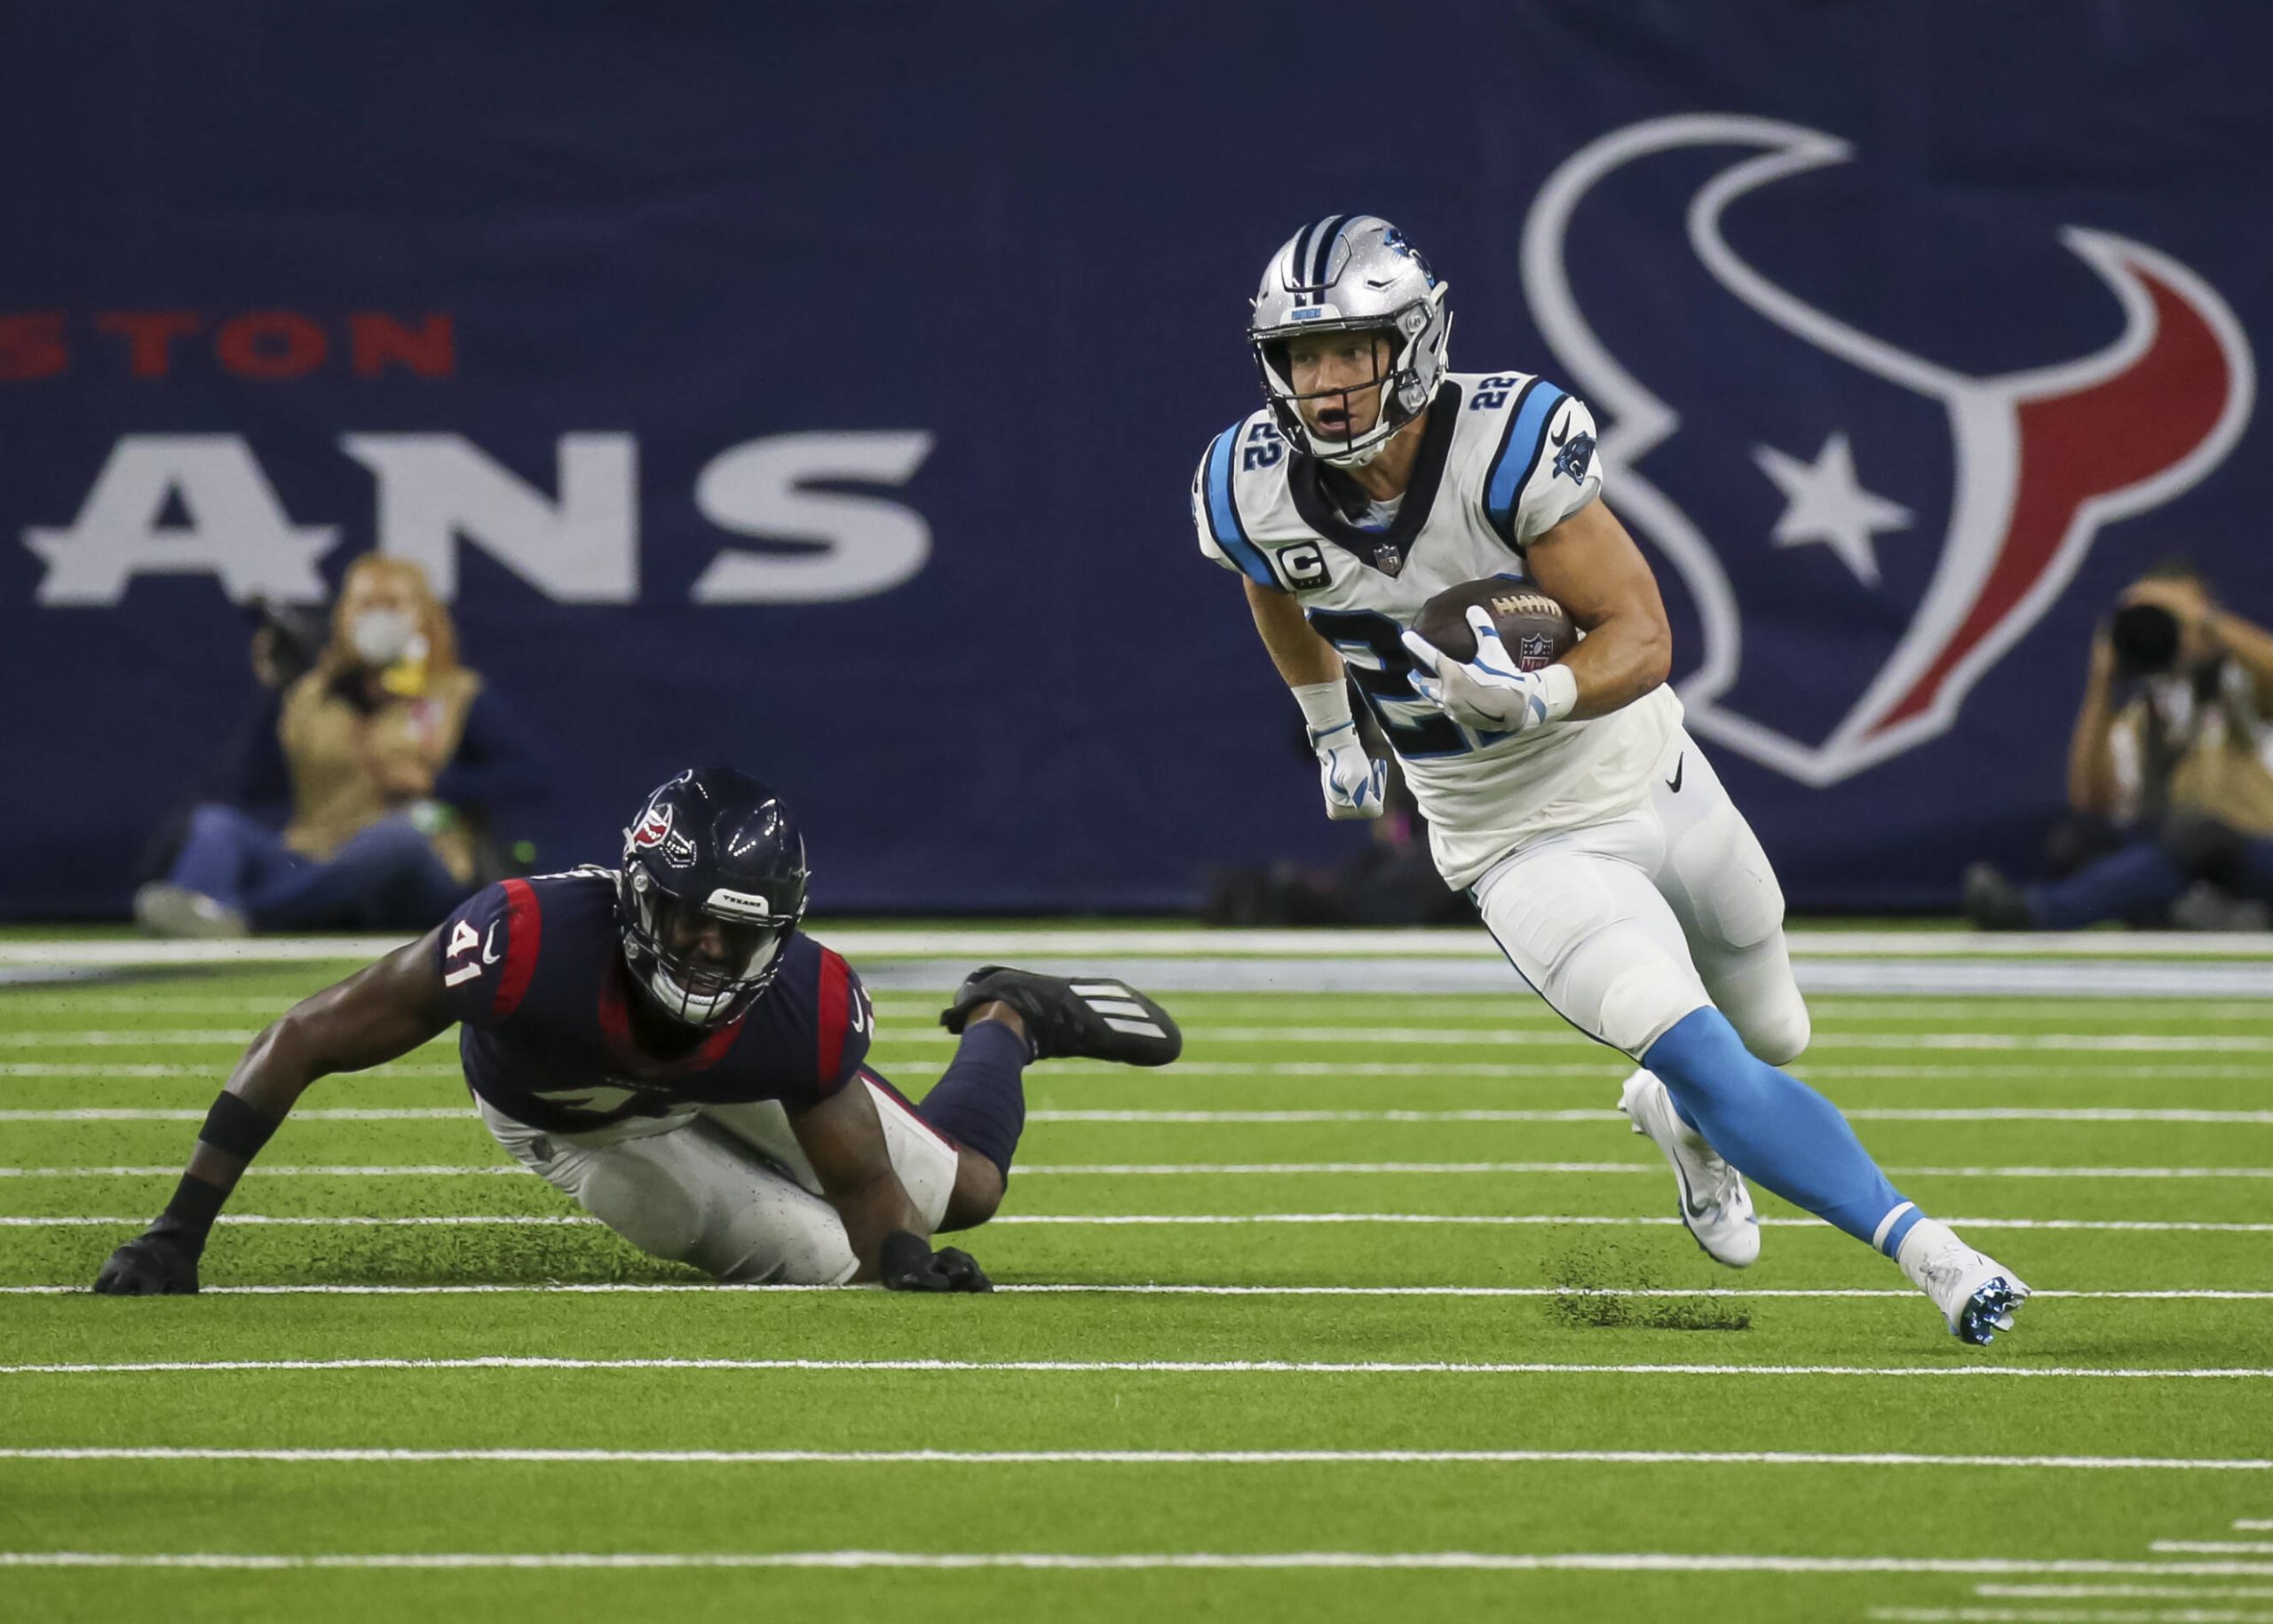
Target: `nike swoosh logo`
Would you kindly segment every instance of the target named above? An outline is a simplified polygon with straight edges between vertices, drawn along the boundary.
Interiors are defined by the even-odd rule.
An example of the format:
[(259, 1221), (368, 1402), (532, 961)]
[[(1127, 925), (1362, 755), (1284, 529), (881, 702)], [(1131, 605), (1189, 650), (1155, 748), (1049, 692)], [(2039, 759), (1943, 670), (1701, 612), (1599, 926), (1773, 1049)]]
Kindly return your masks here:
[(1667, 782), (1667, 787), (1671, 792), (1677, 794), (1681, 789), (1685, 771), (1685, 754), (1678, 757), (1675, 774)]
[(498, 924), (494, 923), (489, 931), (483, 947), (483, 963), (495, 963), (500, 956), (495, 950), (496, 942)]
[(1684, 1171), (1676, 1161), (1674, 1168), (1683, 1207), (1689, 1217), (1701, 1219), (1707, 1217), (1712, 1209), (1709, 1204), (1701, 1203), (1696, 1200)]
[(1566, 412), (1562, 417), (1562, 425), (1559, 432), (1550, 431), (1549, 439), (1550, 443), (1559, 448), (1566, 443), (1570, 435), (1570, 415)]

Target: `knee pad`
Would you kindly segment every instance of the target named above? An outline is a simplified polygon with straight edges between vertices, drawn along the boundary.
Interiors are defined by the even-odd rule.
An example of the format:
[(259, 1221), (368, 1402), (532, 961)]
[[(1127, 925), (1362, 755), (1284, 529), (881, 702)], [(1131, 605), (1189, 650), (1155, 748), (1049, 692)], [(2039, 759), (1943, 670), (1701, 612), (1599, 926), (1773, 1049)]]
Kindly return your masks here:
[(1610, 978), (1601, 992), (1596, 1035), (1622, 1051), (1637, 1057), (1706, 1002), (1703, 991), (1691, 976), (1665, 959), (1644, 958), (1633, 963)]
[(1748, 1050), (1759, 1059), (1780, 1068), (1789, 1065), (1804, 1052), (1811, 1040), (1811, 1020), (1804, 1002), (1794, 995), (1765, 1010), (1748, 1011), (1739, 1031)]
[(589, 1211), (642, 1251), (669, 1262), (692, 1262), (703, 1240), (705, 1226), (701, 1203), (694, 1194), (639, 1164), (618, 1165), (611, 1159), (602, 1158), (572, 1192)]
[(715, 1271), (722, 1279), (739, 1281), (762, 1279), (764, 1283), (812, 1286), (835, 1286), (847, 1283), (859, 1267), (841, 1229), (831, 1232), (816, 1226), (810, 1233), (792, 1239), (762, 1275), (745, 1271), (756, 1260), (748, 1260), (741, 1265)]

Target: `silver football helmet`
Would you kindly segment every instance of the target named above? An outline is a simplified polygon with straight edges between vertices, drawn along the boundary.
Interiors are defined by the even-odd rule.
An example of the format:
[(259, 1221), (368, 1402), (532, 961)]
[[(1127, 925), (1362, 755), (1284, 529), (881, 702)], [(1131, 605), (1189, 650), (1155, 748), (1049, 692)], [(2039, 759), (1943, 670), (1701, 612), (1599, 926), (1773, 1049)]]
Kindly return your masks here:
[[(1446, 374), (1445, 351), (1451, 321), (1445, 286), (1392, 224), (1371, 215), (1336, 215), (1310, 225), (1283, 245), (1267, 265), (1255, 299), (1248, 336), (1279, 428), (1289, 442), (1338, 467), (1355, 467), (1372, 460), (1396, 433), (1428, 408)], [(1378, 411), (1364, 433), (1335, 435), (1316, 432), (1302, 415), (1287, 359), (1287, 341), (1307, 332), (1380, 330), (1391, 335), (1393, 365), (1366, 386), (1377, 390)], [(1316, 392), (1346, 397), (1356, 390), (1335, 389)]]

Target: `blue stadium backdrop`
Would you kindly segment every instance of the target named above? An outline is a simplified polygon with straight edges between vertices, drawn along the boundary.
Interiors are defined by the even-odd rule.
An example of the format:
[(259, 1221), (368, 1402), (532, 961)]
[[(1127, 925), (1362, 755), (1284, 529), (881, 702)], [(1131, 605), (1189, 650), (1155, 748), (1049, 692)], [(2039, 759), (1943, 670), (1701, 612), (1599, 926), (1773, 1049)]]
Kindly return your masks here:
[(638, 794), (679, 763), (730, 758), (775, 778), (809, 814), (822, 907), (1149, 908), (1189, 903), (1216, 864), (1345, 852), (1362, 833), (1327, 824), (1236, 585), (1195, 551), (1186, 490), (1207, 440), (1258, 400), (1240, 329), (1254, 277), (1278, 242), (1312, 216), (1358, 209), (1396, 219), (1453, 285), (1456, 367), (1539, 370), (1592, 400), (1615, 505), (1660, 566), (1690, 711), (1802, 907), (1946, 907), (1968, 857), (2024, 860), (2059, 799), (2063, 746), (2095, 617), (2133, 571), (2175, 550), (2207, 564), (2237, 608), (2273, 618), (2273, 461), (2253, 408), (2253, 347), (2273, 326), (2273, 102), (2261, 92), (2273, 13), (2232, 4), (1608, 4), (550, 7), (487, 3), (176, 7), (81, 2), (17, 12), (0, 67), (9, 209), (0, 254), (0, 915), (119, 911), (150, 824), (194, 784), (251, 704), (243, 603), (315, 597), (372, 546), (420, 558), (451, 594), (467, 651), (558, 754), (561, 796), (534, 829), (549, 860), (606, 857)]

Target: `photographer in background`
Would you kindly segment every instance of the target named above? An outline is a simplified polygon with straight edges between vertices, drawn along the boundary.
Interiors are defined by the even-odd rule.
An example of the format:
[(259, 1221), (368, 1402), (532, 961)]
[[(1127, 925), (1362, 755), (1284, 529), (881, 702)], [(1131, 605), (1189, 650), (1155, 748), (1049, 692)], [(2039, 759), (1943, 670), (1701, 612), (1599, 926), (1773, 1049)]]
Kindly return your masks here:
[(2273, 899), (2273, 634), (2220, 607), (2200, 572), (2181, 561), (2158, 566), (2127, 590), (2095, 638), (2085, 698), (2071, 741), (2068, 783), (2071, 816), (2053, 839), (2055, 867), (2067, 872), (2050, 883), (2019, 888), (1988, 865), (1976, 865), (1965, 876), (1965, 911), (1983, 929), (2071, 930), (2108, 919), (2158, 923), (2185, 899), (2177, 923), (2261, 926)]
[(331, 635), (313, 668), (284, 689), (267, 767), (257, 757), (243, 771), (248, 785), (269, 778), (288, 785), (291, 815), (281, 835), (239, 806), (210, 802), (195, 808), (168, 877), (137, 891), (134, 915), (144, 930), (161, 936), (231, 937), (257, 931), (349, 929), (417, 931), (430, 927), (476, 886), (487, 817), (502, 805), (524, 805), (542, 791), (546, 774), (517, 722), (477, 674), (458, 664), (455, 628), (415, 563), (372, 553), (351, 566), (332, 614)]
[(290, 782), (276, 738), (284, 693), (317, 662), (328, 638), (328, 617), (321, 606), (273, 602), (256, 596), (246, 607), (254, 630), (250, 643), (250, 669), (260, 691), (256, 703), (190, 792), (162, 817), (152, 832), (135, 869), (137, 883), (169, 875), (199, 805), (224, 802), (271, 826), (281, 827), (289, 812)]

